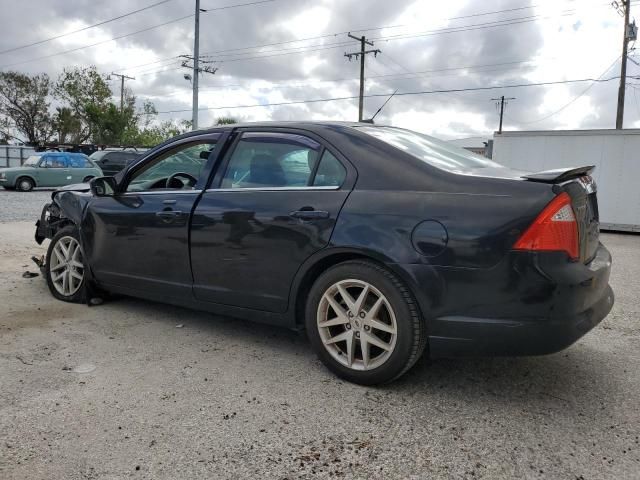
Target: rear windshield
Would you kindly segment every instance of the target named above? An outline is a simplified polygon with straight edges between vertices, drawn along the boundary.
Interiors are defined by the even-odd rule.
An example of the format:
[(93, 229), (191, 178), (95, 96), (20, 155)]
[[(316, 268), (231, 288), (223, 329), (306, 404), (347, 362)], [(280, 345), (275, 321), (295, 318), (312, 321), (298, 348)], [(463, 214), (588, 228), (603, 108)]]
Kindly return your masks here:
[(463, 173), (482, 168), (498, 168), (500, 165), (486, 158), (459, 147), (450, 144), (444, 141), (423, 134), (408, 130), (394, 127), (383, 127), (363, 126), (357, 128), (361, 131), (387, 143), (431, 165), (447, 171)]

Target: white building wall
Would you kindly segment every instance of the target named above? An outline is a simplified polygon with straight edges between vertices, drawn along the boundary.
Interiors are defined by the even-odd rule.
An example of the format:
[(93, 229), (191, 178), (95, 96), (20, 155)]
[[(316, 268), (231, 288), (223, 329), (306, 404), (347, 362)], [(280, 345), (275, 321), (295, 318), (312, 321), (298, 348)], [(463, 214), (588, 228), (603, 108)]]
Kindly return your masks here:
[(640, 231), (640, 129), (635, 129), (623, 130), (534, 131), (506, 132), (494, 135), (493, 160), (509, 167), (533, 172), (565, 167), (575, 167), (589, 165), (596, 165), (593, 176), (598, 186), (598, 197), (601, 223), (603, 228), (631, 231)]

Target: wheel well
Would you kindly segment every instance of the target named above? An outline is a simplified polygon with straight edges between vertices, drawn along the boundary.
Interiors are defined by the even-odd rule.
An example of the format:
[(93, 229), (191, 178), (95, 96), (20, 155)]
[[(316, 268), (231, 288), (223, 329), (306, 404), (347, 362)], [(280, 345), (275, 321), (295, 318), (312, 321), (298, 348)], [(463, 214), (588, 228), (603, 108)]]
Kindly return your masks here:
[(303, 277), (297, 289), (295, 301), (295, 324), (299, 327), (304, 324), (304, 319), (306, 303), (309, 292), (313, 284), (320, 275), (327, 270), (337, 264), (352, 260), (366, 260), (384, 267), (381, 262), (369, 256), (362, 254), (350, 252), (343, 252), (334, 254), (320, 260), (309, 269)]
[(17, 186), (20, 180), (24, 178), (28, 179), (33, 183), (34, 187), (37, 186), (36, 182), (34, 178), (28, 175), (24, 175), (20, 175), (17, 177), (16, 176), (15, 186)]

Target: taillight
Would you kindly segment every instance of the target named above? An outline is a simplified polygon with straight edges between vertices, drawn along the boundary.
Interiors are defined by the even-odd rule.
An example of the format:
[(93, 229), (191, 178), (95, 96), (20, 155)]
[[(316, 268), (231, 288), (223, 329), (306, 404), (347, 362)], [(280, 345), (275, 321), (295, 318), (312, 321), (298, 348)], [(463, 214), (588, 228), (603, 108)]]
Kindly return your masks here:
[(538, 251), (565, 251), (573, 261), (579, 259), (579, 244), (578, 227), (573, 209), (571, 205), (571, 198), (564, 192), (557, 196), (546, 206), (533, 223), (516, 242), (513, 248), (517, 250)]

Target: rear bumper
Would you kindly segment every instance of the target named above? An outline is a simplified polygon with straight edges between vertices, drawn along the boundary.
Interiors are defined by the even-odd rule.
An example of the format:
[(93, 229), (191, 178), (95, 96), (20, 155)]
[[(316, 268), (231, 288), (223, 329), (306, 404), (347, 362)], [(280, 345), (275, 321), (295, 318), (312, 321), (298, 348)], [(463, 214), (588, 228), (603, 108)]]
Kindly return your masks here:
[(468, 272), (441, 270), (442, 299), (432, 298), (434, 316), (428, 322), (431, 357), (482, 356), (513, 356), (550, 354), (568, 347), (602, 321), (610, 311), (614, 302), (614, 295), (609, 283), (611, 256), (604, 246), (600, 245), (593, 260), (588, 264), (568, 262), (564, 253), (546, 253), (512, 252), (500, 265), (488, 270)]

